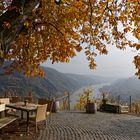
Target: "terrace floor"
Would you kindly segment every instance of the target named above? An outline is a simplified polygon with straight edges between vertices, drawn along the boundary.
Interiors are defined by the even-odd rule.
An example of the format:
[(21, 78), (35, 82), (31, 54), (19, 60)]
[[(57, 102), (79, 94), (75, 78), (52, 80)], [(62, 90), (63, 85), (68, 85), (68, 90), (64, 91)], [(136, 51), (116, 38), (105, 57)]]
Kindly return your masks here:
[(6, 137), (6, 134), (5, 136), (1, 136), (1, 140), (9, 140), (7, 139), (16, 140), (140, 140), (140, 117), (133, 116), (124, 114), (118, 114), (104, 113), (98, 112), (95, 114), (87, 114), (83, 112), (59, 112), (55, 113), (52, 113), (51, 118), (47, 120), (48, 125), (47, 125), (46, 129), (40, 130), (41, 131), (37, 134), (33, 133), (33, 129), (31, 126), (31, 133), (27, 134), (23, 132), (22, 131), (24, 126), (20, 126), (20, 133), (18, 132), (17, 134), (11, 133), (11, 138)]

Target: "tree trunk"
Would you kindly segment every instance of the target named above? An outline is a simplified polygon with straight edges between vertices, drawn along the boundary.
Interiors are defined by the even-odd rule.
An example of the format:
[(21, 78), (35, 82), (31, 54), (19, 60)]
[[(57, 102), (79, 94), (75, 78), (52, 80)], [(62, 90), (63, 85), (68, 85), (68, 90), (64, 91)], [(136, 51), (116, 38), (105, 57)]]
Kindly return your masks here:
[[(5, 12), (5, 13), (0, 16), (0, 50), (3, 51), (4, 54), (6, 54), (8, 53), (10, 44), (12, 43), (19, 34), (20, 33), (23, 26), (24, 21), (28, 18), (28, 16), (32, 14), (32, 10), (39, 4), (39, 0), (13, 0), (10, 7), (12, 7)], [(9, 23), (9, 28), (4, 26), (5, 24), (3, 23)]]

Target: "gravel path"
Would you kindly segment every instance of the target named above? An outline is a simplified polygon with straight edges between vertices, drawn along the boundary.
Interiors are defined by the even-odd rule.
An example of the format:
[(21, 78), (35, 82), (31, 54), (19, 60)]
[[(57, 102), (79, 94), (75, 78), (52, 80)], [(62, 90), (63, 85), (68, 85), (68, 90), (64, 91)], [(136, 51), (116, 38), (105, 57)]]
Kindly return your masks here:
[(87, 114), (83, 112), (60, 112), (52, 114), (51, 120), (48, 120), (48, 125), (46, 129), (46, 130), (41, 131), (40, 138), (39, 136), (38, 140), (140, 140), (140, 117), (130, 116), (132, 115), (118, 114), (113, 114), (97, 112), (96, 114)]

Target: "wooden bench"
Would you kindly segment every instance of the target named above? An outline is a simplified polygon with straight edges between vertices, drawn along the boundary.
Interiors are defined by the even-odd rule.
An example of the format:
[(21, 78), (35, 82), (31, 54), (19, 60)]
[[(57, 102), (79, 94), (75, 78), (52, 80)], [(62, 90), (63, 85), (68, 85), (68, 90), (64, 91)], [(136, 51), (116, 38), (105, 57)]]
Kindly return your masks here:
[(4, 128), (4, 127), (13, 122), (18, 119), (16, 118), (18, 117), (10, 116), (8, 117), (6, 117), (0, 118), (0, 129)]
[(121, 104), (120, 109), (120, 113), (128, 113), (129, 111), (129, 106), (122, 106)]
[(120, 106), (115, 104), (102, 104), (101, 106), (101, 110), (106, 112), (115, 113), (120, 113)]
[(0, 104), (0, 111), (1, 115), (0, 118), (1, 116), (0, 121), (0, 129), (4, 128), (4, 127), (18, 119), (17, 117), (13, 116), (5, 116), (5, 114), (4, 114), (6, 109), (5, 106), (5, 104)]

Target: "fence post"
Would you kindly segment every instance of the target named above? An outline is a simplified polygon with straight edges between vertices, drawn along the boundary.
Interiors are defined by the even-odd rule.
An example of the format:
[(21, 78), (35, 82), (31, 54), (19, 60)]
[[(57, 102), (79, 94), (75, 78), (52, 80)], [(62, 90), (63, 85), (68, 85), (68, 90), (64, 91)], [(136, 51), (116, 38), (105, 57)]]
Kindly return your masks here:
[(120, 103), (120, 95), (118, 95), (118, 106)]
[(131, 114), (131, 107), (132, 99), (130, 95), (129, 98), (129, 110)]
[(71, 93), (67, 92), (68, 96), (68, 110), (70, 110), (70, 94)]

